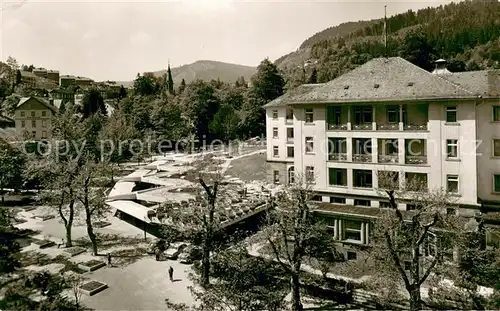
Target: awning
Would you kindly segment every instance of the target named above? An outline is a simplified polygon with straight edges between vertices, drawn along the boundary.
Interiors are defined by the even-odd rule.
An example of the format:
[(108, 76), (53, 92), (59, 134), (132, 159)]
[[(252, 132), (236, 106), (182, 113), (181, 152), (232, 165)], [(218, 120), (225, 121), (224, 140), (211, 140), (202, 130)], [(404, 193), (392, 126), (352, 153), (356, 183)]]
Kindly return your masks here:
[(139, 220), (143, 221), (149, 224), (151, 220), (148, 216), (148, 211), (151, 215), (154, 211), (144, 206), (134, 202), (130, 201), (120, 200), (115, 201), (107, 202), (108, 205)]

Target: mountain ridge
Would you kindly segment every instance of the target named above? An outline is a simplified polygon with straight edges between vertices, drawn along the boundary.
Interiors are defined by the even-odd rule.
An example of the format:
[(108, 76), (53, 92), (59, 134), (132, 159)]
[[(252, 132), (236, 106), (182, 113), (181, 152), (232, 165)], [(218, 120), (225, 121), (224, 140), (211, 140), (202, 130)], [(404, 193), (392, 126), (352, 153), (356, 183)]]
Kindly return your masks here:
[[(187, 84), (188, 83), (198, 79), (209, 81), (213, 79), (215, 80), (219, 79), (223, 82), (232, 83), (236, 82), (237, 79), (243, 76), (246, 81), (250, 81), (250, 79), (256, 71), (256, 67), (249, 66), (213, 60), (198, 60), (194, 62), (177, 67), (173, 67), (171, 68), (173, 80), (175, 85), (179, 85), (183, 78)], [(167, 69), (163, 69), (151, 72), (154, 76), (159, 77), (167, 73)], [(117, 81), (117, 83), (125, 86), (126, 87), (133, 85), (133, 81)]]

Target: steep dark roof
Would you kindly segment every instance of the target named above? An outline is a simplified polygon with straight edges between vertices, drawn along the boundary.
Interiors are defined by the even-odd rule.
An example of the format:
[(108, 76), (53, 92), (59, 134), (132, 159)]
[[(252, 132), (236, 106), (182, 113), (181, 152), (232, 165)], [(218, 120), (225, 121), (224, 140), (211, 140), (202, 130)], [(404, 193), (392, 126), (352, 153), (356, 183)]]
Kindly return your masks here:
[(374, 59), (331, 81), (302, 95), (294, 97), (288, 103), (335, 103), (391, 101), (416, 100), (459, 99), (472, 99), (477, 97), (474, 93), (437, 75), (432, 74), (399, 57), (381, 58)]
[(325, 84), (304, 84), (288, 91), (283, 95), (275, 99), (264, 106), (264, 108), (286, 106), (289, 102), (294, 101), (297, 97), (323, 85)]
[(484, 98), (500, 98), (500, 70), (485, 70), (479, 71), (462, 72), (443, 75), (441, 77), (450, 81), (473, 92), (476, 95), (480, 96)]
[(35, 99), (36, 100), (48, 108), (55, 112), (57, 111), (57, 108), (53, 105), (51, 104), (44, 98), (32, 96), (30, 97), (22, 97), (16, 107), (16, 109), (20, 107), (29, 100), (31, 99)]

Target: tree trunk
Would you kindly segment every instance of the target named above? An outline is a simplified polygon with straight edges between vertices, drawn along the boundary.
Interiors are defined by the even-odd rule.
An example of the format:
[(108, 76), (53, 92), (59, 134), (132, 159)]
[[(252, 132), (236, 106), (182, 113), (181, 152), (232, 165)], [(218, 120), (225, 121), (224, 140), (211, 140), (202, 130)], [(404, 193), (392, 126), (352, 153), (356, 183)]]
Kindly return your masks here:
[(96, 237), (93, 231), (93, 229), (91, 217), (91, 212), (88, 206), (85, 207), (86, 215), (86, 220), (87, 232), (92, 244), (92, 252), (94, 256), (97, 256), (98, 254), (98, 250)]
[(410, 311), (414, 311), (421, 310), (421, 304), (420, 287), (418, 286), (414, 286), (410, 292)]
[(292, 307), (292, 311), (302, 311), (303, 309), (300, 296), (300, 281), (299, 274), (298, 272), (294, 272), (292, 273), (291, 282), (292, 295), (291, 299)]
[(202, 276), (203, 286), (206, 286), (210, 284), (210, 253), (211, 241), (211, 237), (209, 237), (207, 232), (203, 244), (203, 255), (202, 262), (203, 274)]
[(74, 202), (73, 198), (70, 202), (69, 207), (69, 214), (68, 219), (65, 225), (66, 233), (66, 247), (72, 247), (72, 227), (74, 216)]

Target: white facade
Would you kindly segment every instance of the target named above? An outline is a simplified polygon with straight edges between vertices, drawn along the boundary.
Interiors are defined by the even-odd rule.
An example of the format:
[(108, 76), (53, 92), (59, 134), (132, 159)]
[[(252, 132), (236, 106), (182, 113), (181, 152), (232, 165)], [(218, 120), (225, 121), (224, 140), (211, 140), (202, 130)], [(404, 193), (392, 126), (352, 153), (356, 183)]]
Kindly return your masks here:
[[(293, 106), (293, 119), (287, 119), (287, 110), (290, 117), (290, 106), (266, 107), (267, 141), (267, 159), (271, 166), (270, 170), (279, 171), (279, 183), (287, 183), (289, 178), (284, 171), (293, 166), (294, 173), (306, 175), (306, 167), (314, 167), (314, 190), (320, 195), (323, 202), (339, 203), (377, 207), (386, 199), (377, 192), (378, 186), (377, 171), (393, 171), (398, 173), (400, 184), (413, 173), (425, 174), (429, 189), (443, 188), (454, 192), (457, 204), (467, 207), (479, 207), (481, 201), (500, 203), (499, 185), (495, 186), (495, 174), (500, 175), (500, 156), (494, 152), (494, 139), (500, 139), (500, 123), (493, 118), (493, 107), (500, 104), (496, 100), (451, 100), (449, 101), (346, 104), (314, 104)], [(371, 153), (366, 151), (356, 151), (356, 144), (366, 143), (371, 141)], [(387, 153), (386, 139), (397, 142), (396, 149)], [(334, 138), (342, 142), (340, 148), (330, 150), (329, 146), (335, 145)], [(306, 139), (310, 145), (311, 137), (314, 149), (306, 151)], [(306, 122), (306, 112), (310, 114), (312, 110), (312, 122)], [(293, 158), (288, 156), (288, 147), (293, 147)], [(287, 138), (292, 130), (294, 139)], [(338, 178), (331, 178), (329, 174), (336, 174)], [(416, 151), (418, 155), (413, 157), (411, 151)], [(407, 208), (406, 204), (401, 204), (400, 209)]]

